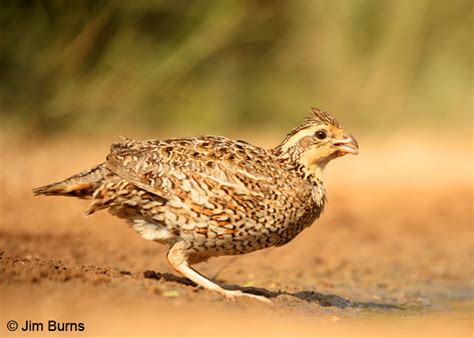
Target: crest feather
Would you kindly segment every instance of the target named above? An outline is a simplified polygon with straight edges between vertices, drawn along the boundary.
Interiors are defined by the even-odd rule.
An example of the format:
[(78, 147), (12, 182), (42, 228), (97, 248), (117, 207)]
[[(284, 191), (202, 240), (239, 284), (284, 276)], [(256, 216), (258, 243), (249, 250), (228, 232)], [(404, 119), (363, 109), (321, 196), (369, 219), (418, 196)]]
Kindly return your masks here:
[(336, 119), (334, 118), (328, 113), (317, 108), (311, 108), (310, 113), (310, 117), (307, 118), (305, 122), (308, 122), (312, 123), (316, 122), (324, 124), (328, 124), (338, 128), (340, 128), (340, 126)]

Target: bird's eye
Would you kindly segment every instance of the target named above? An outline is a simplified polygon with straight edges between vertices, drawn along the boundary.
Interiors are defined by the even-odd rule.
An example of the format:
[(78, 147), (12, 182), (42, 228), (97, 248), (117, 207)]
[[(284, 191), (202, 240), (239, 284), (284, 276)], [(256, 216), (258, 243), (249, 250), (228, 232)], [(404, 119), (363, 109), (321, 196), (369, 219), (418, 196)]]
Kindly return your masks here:
[(321, 140), (325, 139), (327, 136), (326, 132), (321, 130), (319, 132), (318, 130), (315, 134), (316, 138), (320, 139)]

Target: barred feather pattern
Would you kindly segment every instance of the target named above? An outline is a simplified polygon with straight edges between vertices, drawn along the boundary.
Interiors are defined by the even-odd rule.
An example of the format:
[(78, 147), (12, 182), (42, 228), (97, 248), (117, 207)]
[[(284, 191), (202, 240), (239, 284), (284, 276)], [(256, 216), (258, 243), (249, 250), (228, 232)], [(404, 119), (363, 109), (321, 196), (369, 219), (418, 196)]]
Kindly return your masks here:
[(285, 244), (316, 219), (324, 207), (325, 195), (321, 181), (316, 186), (302, 178), (302, 172), (287, 170), (287, 164), (268, 150), (253, 146), (243, 141), (236, 141), (217, 136), (143, 141), (128, 140), (113, 145), (104, 167), (109, 171), (103, 183), (94, 193), (89, 214), (108, 207), (113, 214), (128, 220), (133, 227), (143, 227), (144, 223), (152, 224), (166, 238), (153, 238), (166, 244), (172, 244), (178, 240), (184, 240), (190, 243), (189, 250), (202, 258), (220, 255), (241, 254), (264, 248)]
[(91, 199), (92, 203), (86, 213), (90, 214), (106, 208), (113, 214), (124, 219), (145, 238), (172, 246), (178, 242), (185, 242), (189, 261), (198, 262), (212, 256), (241, 254), (287, 243), (319, 217), (327, 202), (320, 169), (329, 161), (342, 153), (330, 149), (328, 143), (313, 137), (316, 129), (323, 127), (335, 137), (341, 137), (345, 135), (338, 122), (326, 112), (313, 108), (310, 115), (302, 124), (291, 131), (278, 147), (271, 149), (265, 149), (240, 140), (233, 140), (219, 136), (208, 136), (141, 141), (126, 139), (111, 146), (109, 155), (104, 163), (58, 183), (35, 189), (35, 193), (74, 196)]

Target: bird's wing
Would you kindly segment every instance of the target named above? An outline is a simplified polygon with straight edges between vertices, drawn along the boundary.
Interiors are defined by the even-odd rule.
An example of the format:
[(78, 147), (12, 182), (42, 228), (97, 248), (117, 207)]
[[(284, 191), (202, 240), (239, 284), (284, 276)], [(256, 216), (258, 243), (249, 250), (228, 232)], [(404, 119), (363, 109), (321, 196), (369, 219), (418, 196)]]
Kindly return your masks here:
[(271, 164), (272, 158), (266, 150), (251, 145), (242, 141), (233, 141), (223, 137), (206, 136), (193, 138), (142, 141), (126, 140), (124, 142), (112, 145), (110, 153), (107, 158), (106, 168), (142, 189), (170, 200), (177, 194), (183, 199), (199, 199), (199, 189), (205, 189), (212, 194), (222, 196), (222, 191), (228, 196), (244, 195), (255, 198), (263, 198), (269, 193), (276, 181), (268, 174), (274, 173), (275, 167)]

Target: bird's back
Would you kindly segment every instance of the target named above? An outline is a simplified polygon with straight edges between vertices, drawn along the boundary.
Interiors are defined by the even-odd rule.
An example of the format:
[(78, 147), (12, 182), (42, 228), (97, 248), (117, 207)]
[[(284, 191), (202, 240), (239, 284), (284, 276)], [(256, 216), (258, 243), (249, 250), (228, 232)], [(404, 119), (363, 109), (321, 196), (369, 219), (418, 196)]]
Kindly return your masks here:
[(206, 136), (193, 138), (143, 141), (129, 140), (113, 145), (105, 166), (113, 175), (95, 194), (92, 210), (111, 205), (113, 212), (143, 226), (143, 221), (160, 224), (170, 232), (164, 237), (178, 236), (203, 246), (208, 250), (214, 248), (225, 253), (239, 253), (285, 243), (315, 219), (319, 211), (312, 199), (312, 186), (300, 177), (285, 169), (271, 151), (240, 141), (234, 141), (223, 137)]
[(224, 137), (205, 136), (189, 138), (141, 141), (127, 140), (113, 145), (105, 163), (99, 166), (102, 177), (95, 182), (89, 214), (108, 207), (112, 213), (129, 221), (131, 225), (145, 237), (163, 242), (173, 242), (183, 238), (196, 246), (196, 250), (210, 252), (214, 255), (243, 253), (288, 242), (306, 226), (312, 223), (323, 207), (314, 199), (314, 187), (301, 177), (286, 168), (270, 150), (254, 146), (244, 141), (235, 141)]

